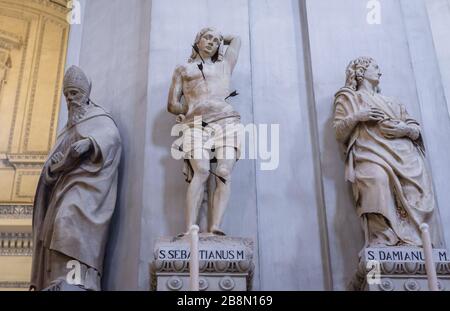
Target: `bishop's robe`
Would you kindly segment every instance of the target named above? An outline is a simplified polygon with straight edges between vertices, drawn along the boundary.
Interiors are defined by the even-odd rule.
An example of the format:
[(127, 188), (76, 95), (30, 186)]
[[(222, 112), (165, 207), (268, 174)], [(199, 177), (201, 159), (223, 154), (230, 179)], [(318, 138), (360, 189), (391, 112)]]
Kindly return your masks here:
[[(111, 116), (98, 106), (90, 105), (84, 117), (74, 125), (67, 127), (58, 137), (57, 141), (44, 166), (38, 185), (34, 203), (33, 222), (34, 248), (32, 266), (32, 274), (31, 285), (41, 290), (47, 287), (57, 279), (65, 280), (68, 272), (67, 261), (76, 260), (81, 264), (81, 277), (86, 289), (100, 290), (100, 280), (103, 268), (103, 262), (109, 226), (112, 217), (116, 202), (118, 174), (118, 167), (121, 155), (121, 139), (117, 128)], [(51, 157), (59, 151), (67, 155), (72, 144), (88, 137), (92, 143), (91, 151), (85, 156), (79, 159), (75, 166), (62, 174), (54, 175), (50, 172)]]

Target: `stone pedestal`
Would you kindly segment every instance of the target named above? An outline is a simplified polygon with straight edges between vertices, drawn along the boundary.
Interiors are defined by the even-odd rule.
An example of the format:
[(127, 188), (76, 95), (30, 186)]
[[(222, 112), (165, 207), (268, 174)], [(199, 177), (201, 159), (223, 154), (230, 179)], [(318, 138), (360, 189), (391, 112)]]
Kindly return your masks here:
[[(422, 248), (402, 247), (392, 247), (388, 248), (366, 248), (361, 252), (358, 270), (349, 286), (349, 290), (366, 291), (429, 291), (428, 282), (425, 266), (425, 258)], [(434, 261), (436, 265), (439, 287), (443, 291), (450, 291), (450, 258), (449, 254), (446, 250), (438, 249), (433, 249)]]
[[(207, 234), (199, 234), (200, 283), (199, 286), (201, 291), (246, 291), (251, 290), (254, 266), (253, 261), (253, 239), (214, 236)], [(190, 254), (189, 250), (190, 240), (190, 236), (180, 238), (161, 238), (156, 241), (154, 251), (154, 260), (151, 264), (151, 289), (158, 291), (185, 291), (189, 290), (189, 260)]]

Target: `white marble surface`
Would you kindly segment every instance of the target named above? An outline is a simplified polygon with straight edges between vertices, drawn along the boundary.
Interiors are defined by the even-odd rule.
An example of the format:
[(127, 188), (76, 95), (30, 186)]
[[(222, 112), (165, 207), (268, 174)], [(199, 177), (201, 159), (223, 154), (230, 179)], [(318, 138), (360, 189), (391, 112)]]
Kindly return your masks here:
[[(174, 140), (170, 135), (170, 130), (176, 119), (166, 111), (168, 91), (173, 70), (176, 65), (185, 62), (190, 55), (192, 42), (198, 30), (207, 25), (220, 29), (225, 33), (232, 33), (240, 36), (243, 41), (239, 61), (233, 74), (232, 89), (238, 89), (240, 95), (230, 101), (241, 115), (243, 123), (253, 122), (252, 110), (250, 54), (247, 2), (242, 0), (220, 1), (195, 0), (191, 1), (177, 0), (168, 1), (162, 0), (153, 0), (152, 5), (152, 14), (150, 42), (147, 126), (148, 138), (145, 153), (144, 204), (142, 216), (141, 235), (148, 237), (142, 241), (141, 261), (145, 262), (152, 258), (153, 240), (161, 236), (179, 234), (184, 227), (184, 202), (187, 185), (182, 174), (182, 161), (177, 161), (171, 158), (170, 147)], [(250, 237), (257, 241), (257, 220), (255, 186), (255, 170), (253, 161), (239, 161), (233, 173), (232, 193), (222, 228), (232, 236)], [(148, 286), (148, 265), (141, 265), (139, 287), (144, 288)], [(256, 269), (255, 278), (255, 288), (258, 288), (259, 275)]]
[[(450, 140), (441, 136), (448, 132), (448, 115), (442, 111), (445, 104), (442, 97), (442, 87), (437, 76), (437, 68), (428, 31), (427, 19), (423, 1), (381, 1), (382, 19), (380, 25), (371, 25), (366, 22), (366, 1), (352, 0), (335, 1), (323, 0), (307, 1), (307, 9), (311, 47), (312, 71), (319, 138), (321, 164), (332, 262), (333, 289), (344, 289), (357, 263), (357, 255), (363, 245), (363, 238), (352, 202), (350, 188), (344, 182), (344, 168), (342, 155), (334, 138), (330, 120), (334, 92), (345, 83), (345, 74), (344, 69), (350, 60), (361, 55), (371, 56), (378, 60), (383, 72), (380, 85), (384, 94), (398, 98), (406, 105), (410, 113), (422, 122), (430, 162), (437, 187), (436, 192), (443, 218), (448, 212), (444, 202), (449, 202), (448, 192), (443, 189), (445, 183), (441, 179), (448, 175), (445, 154)], [(425, 33), (420, 36), (418, 29)], [(428, 59), (426, 67), (423, 59)]]
[[(81, 46), (83, 35), (84, 15), (85, 17), (86, 0), (78, 0), (80, 4), (80, 24), (74, 24), (70, 26), (68, 44), (66, 58), (66, 71), (71, 65), (79, 66), (81, 50)], [(67, 119), (68, 112), (67, 107), (63, 93), (61, 96), (61, 106), (58, 123), (58, 128), (61, 129), (65, 126)]]
[(327, 255), (321, 248), (323, 228), (320, 223), (321, 209), (319, 193), (315, 177), (314, 146), (311, 130), (310, 111), (302, 43), (300, 12), (297, 1), (285, 0), (262, 1), (254, 0), (250, 2), (250, 15), (253, 99), (254, 123), (280, 124), (280, 164), (276, 171), (256, 171), (256, 195), (258, 206), (258, 226), (261, 290), (319, 290), (327, 288), (326, 267)]
[(450, 195), (448, 188), (448, 178), (450, 171), (448, 156), (450, 152), (450, 117), (447, 113), (447, 105), (444, 90), (445, 82), (441, 79), (439, 63), (437, 59), (424, 0), (407, 1), (401, 0), (406, 32), (410, 54), (410, 59), (413, 69), (416, 88), (415, 92), (418, 102), (424, 137), (428, 161), (430, 165), (435, 189), (435, 193), (441, 217), (444, 238), (446, 242), (450, 243), (450, 211), (449, 207)]
[(150, 35), (150, 2), (146, 0), (96, 0), (87, 2), (84, 13), (83, 33), (79, 58), (79, 64), (96, 84), (91, 97), (111, 112), (118, 126), (123, 142), (123, 156), (120, 168), (118, 205), (114, 216), (105, 265), (104, 288), (111, 290), (125, 289), (129, 290), (138, 289), (140, 242), (140, 225), (144, 186), (143, 181), (144, 146), (147, 138), (145, 118), (147, 107), (147, 90), (148, 46)]
[(166, 110), (167, 92), (174, 66), (189, 57), (193, 37), (199, 28), (209, 25), (241, 36), (243, 42), (240, 59), (233, 77), (233, 86), (242, 94), (231, 101), (241, 114), (243, 123), (280, 123), (280, 165), (277, 171), (260, 172), (258, 161), (239, 161), (233, 176), (232, 197), (222, 227), (233, 236), (249, 237), (256, 241), (254, 289), (271, 290), (345, 289), (357, 266), (359, 252), (363, 245), (362, 233), (343, 174), (344, 165), (330, 122), (334, 92), (344, 84), (344, 69), (350, 59), (364, 54), (378, 59), (383, 72), (382, 83), (383, 93), (401, 99), (412, 114), (422, 122), (447, 242), (450, 238), (450, 194), (446, 188), (450, 169), (447, 156), (450, 152), (450, 120), (443, 91), (449, 87), (444, 77), (447, 70), (445, 52), (436, 52), (438, 39), (442, 44), (442, 25), (430, 28), (424, 0), (382, 0), (382, 24), (369, 26), (366, 21), (366, 0), (306, 0), (306, 4), (295, 0), (152, 0), (90, 0), (86, 3), (82, 36), (71, 36), (70, 50), (74, 53), (79, 48), (79, 64), (95, 82), (93, 98), (110, 110), (118, 123), (124, 143), (124, 159), (122, 163), (119, 205), (114, 221), (106, 268), (105, 289), (149, 289), (148, 263), (153, 257), (154, 241), (157, 237), (178, 234), (184, 223), (184, 197), (186, 186), (181, 171), (182, 163), (170, 158), (170, 129), (175, 120)]
[(450, 40), (449, 42), (450, 34), (450, 28), (449, 24), (450, 16), (450, 0), (429, 0), (425, 1), (427, 10), (428, 10), (429, 20), (433, 36), (435, 49), (439, 64), (439, 67), (442, 79), (442, 83), (445, 91), (448, 109), (450, 115)]

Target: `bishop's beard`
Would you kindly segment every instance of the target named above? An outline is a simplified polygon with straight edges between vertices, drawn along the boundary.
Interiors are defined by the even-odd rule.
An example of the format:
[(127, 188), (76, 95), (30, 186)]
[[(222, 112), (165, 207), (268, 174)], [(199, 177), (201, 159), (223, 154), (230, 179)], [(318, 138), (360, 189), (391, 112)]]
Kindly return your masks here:
[(69, 113), (68, 111), (68, 126), (71, 126), (77, 123), (83, 118), (86, 113), (88, 109), (88, 104), (86, 103), (80, 103), (82, 104), (77, 103), (73, 103), (68, 106)]

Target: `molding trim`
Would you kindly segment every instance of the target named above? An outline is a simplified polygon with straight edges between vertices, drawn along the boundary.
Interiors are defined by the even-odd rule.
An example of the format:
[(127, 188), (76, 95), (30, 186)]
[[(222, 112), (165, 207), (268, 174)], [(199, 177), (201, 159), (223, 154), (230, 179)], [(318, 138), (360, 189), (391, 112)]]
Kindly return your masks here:
[(28, 289), (30, 285), (30, 283), (28, 282), (22, 282), (18, 281), (14, 282), (4, 281), (6, 282), (1, 281), (0, 284), (0, 290), (1, 288), (8, 289), (15, 289), (13, 288)]
[(17, 198), (24, 199), (33, 199), (35, 194), (34, 192), (29, 194), (24, 194), (21, 192), (22, 188), (22, 178), (25, 176), (40, 176), (41, 172), (39, 171), (19, 171), (21, 172), (17, 172), (16, 179), (16, 185), (15, 194)]
[(41, 65), (44, 39), (46, 32), (46, 27), (50, 24), (56, 25), (60, 30), (60, 46), (58, 58), (58, 64), (56, 76), (56, 84), (54, 88), (52, 111), (50, 121), (49, 137), (48, 141), (47, 150), (48, 152), (55, 140), (54, 133), (57, 121), (55, 119), (60, 103), (60, 99), (62, 87), (62, 77), (64, 73), (64, 68), (63, 63), (65, 60), (68, 26), (51, 18), (43, 17), (41, 26), (39, 31), (40, 33), (38, 41), (39, 45), (37, 49), (36, 63), (34, 65), (34, 70), (32, 74), (33, 79), (27, 115), (25, 119), (25, 132), (23, 140), (23, 148), (25, 153), (38, 153), (43, 151), (29, 150), (29, 141), (31, 132), (36, 94), (39, 81), (38, 79)]
[[(59, 15), (62, 15), (69, 12), (70, 8), (69, 9), (70, 0), (22, 0), (22, 2), (25, 2), (25, 5), (32, 7), (35, 8), (37, 3), (38, 6), (49, 8), (50, 8), (56, 12), (53, 12)], [(8, 4), (12, 2), (6, 0), (2, 0), (1, 2)], [(24, 4), (18, 4), (23, 7), (24, 5)], [(15, 4), (14, 2), (11, 4)]]
[(6, 30), (0, 30), (0, 47), (9, 50), (9, 51), (13, 49), (20, 49), (23, 45), (23, 41), (21, 37), (13, 33), (5, 31)]
[(32, 256), (32, 233), (3, 232), (0, 232), (0, 256)]
[(31, 16), (27, 15), (22, 12), (18, 12), (9, 8), (2, 9), (1, 13), (0, 15), (18, 19), (24, 22), (26, 27), (24, 36), (23, 41), (23, 48), (21, 51), (18, 83), (16, 92), (10, 132), (8, 141), (7, 152), (11, 152), (13, 147), (14, 141), (14, 134), (16, 126), (17, 118), (20, 102), (20, 92), (23, 83), (26, 64), (26, 56), (28, 52), (28, 42), (30, 38), (31, 26), (33, 19)]
[(7, 163), (16, 169), (37, 169), (41, 170), (47, 158), (47, 154), (8, 154), (6, 155), (7, 159)]
[(33, 210), (33, 206), (31, 205), (0, 205), (0, 219), (28, 219), (32, 218)]

